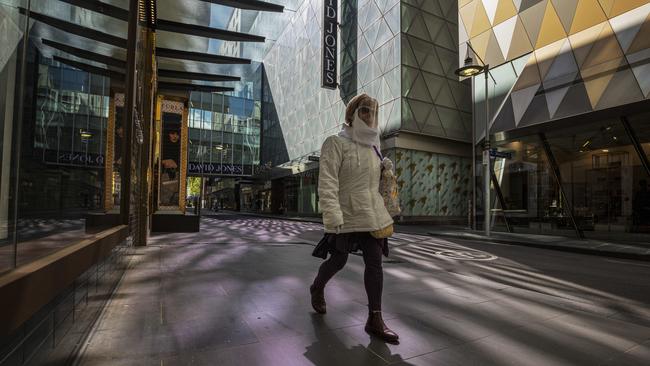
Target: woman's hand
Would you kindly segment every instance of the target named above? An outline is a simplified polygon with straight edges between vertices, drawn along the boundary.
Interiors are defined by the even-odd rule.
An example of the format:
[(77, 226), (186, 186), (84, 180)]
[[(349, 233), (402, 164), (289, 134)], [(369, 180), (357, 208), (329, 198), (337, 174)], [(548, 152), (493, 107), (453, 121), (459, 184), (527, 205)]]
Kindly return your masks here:
[(389, 158), (385, 157), (384, 157), (382, 161), (382, 167), (386, 170), (393, 171), (394, 165), (392, 161)]

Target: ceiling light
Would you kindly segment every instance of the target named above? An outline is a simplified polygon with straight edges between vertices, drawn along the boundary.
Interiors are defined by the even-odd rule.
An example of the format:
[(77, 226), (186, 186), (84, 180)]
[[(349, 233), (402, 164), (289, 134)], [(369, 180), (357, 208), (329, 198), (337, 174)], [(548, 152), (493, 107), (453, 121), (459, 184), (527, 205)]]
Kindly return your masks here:
[(81, 130), (79, 131), (81, 139), (86, 140), (91, 139), (93, 136), (92, 132), (83, 130)]

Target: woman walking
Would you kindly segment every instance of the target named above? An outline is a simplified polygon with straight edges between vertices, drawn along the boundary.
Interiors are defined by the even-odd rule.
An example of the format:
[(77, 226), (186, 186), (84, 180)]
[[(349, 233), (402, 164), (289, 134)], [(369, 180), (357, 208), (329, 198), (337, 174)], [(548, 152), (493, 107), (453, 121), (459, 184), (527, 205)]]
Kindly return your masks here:
[(366, 331), (389, 342), (397, 342), (399, 337), (385, 325), (381, 315), (381, 302), (383, 282), (382, 255), (388, 256), (388, 246), (386, 238), (377, 239), (377, 231), (392, 227), (393, 221), (384, 204), (379, 188), (382, 161), (379, 153), (380, 139), (377, 117), (378, 102), (364, 93), (352, 99), (347, 106), (345, 117), (346, 124), (338, 135), (328, 137), (323, 144), (320, 157), (320, 170), (318, 190), (325, 229), (325, 239), (330, 256), (320, 267), (317, 275), (310, 288), (312, 305), (315, 311), (322, 314), (326, 313), (324, 290), (327, 283), (335, 274), (345, 266), (349, 253), (362, 250), (365, 266), (364, 283), (368, 299), (369, 311), (368, 320), (365, 327)]

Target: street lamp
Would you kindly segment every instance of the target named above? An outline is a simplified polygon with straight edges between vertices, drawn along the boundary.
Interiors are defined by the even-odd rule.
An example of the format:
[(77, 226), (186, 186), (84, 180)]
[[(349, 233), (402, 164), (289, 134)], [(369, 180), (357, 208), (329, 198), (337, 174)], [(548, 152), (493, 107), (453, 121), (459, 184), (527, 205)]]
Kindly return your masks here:
[[(484, 222), (485, 234), (488, 238), (490, 235), (491, 208), (490, 190), (491, 182), (491, 167), (490, 150), (489, 127), (490, 114), (489, 110), (488, 87), (489, 65), (484, 62), (474, 50), (470, 43), (467, 41), (468, 49), (468, 55), (463, 66), (455, 71), (456, 75), (463, 77), (473, 77), (481, 73), (485, 74), (485, 110), (486, 117), (485, 126), (485, 140), (483, 154), (484, 176), (484, 196), (485, 200), (484, 207)], [(472, 57), (469, 54), (469, 48), (479, 59), (482, 65), (475, 64)], [(474, 147), (475, 142), (473, 138), (472, 143)], [(475, 197), (474, 198), (474, 207), (476, 206)], [(472, 157), (475, 159), (475, 152)], [(474, 122), (472, 130), (474, 131)], [(474, 179), (475, 182), (475, 174)]]

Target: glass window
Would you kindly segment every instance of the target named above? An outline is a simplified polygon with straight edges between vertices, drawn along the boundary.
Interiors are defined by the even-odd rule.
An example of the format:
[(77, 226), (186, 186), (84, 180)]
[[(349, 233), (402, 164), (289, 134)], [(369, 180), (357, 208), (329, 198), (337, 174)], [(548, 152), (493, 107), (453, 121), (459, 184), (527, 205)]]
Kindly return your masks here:
[(559, 235), (572, 235), (573, 229), (568, 212), (542, 143), (537, 135), (528, 138), (498, 143), (498, 151), (509, 154), (511, 158), (498, 158), (493, 160), (494, 173), (503, 197), (503, 207), (494, 186), (491, 195), (493, 201), (492, 208), (498, 208), (494, 217), (495, 230), (506, 230), (503, 220), (505, 215), (516, 232), (542, 233), (554, 232)]
[[(494, 169), (504, 200), (504, 213), (517, 232), (555, 233), (561, 235), (574, 236), (573, 220), (586, 237), (622, 240), (638, 240), (640, 235), (650, 233), (650, 207), (649, 178), (620, 118), (616, 118), (551, 129), (544, 135), (553, 158), (547, 156), (542, 138), (536, 135), (516, 140), (497, 142), (498, 150), (510, 156), (496, 159)], [(641, 143), (646, 139), (646, 132), (640, 123), (642, 116), (629, 116), (629, 120)], [(560, 188), (553, 170), (554, 161), (562, 183)], [(499, 202), (495, 202), (494, 207), (501, 208)], [(506, 230), (496, 222), (496, 228)]]
[[(26, 20), (17, 6), (27, 7), (27, 1), (0, 1), (0, 23), (2, 30), (0, 37), (0, 167), (0, 272), (29, 262), (71, 244), (111, 225), (106, 217), (119, 212), (111, 212), (113, 202), (106, 195), (113, 185), (119, 186), (119, 180), (105, 179), (110, 164), (106, 159), (109, 124), (114, 131), (119, 120), (116, 113), (111, 113), (115, 118), (109, 123), (111, 90), (120, 86), (112, 85), (110, 79), (79, 70), (53, 60), (40, 41), (48, 27), (33, 27), (24, 35)], [(76, 39), (74, 47), (85, 48), (95, 42), (83, 38)], [(69, 43), (70, 39), (56, 39), (64, 33), (46, 34), (54, 41)], [(107, 223), (96, 226), (88, 225), (92, 221)], [(117, 173), (121, 168), (117, 165), (109, 168)], [(90, 216), (104, 218), (99, 220), (88, 220)], [(25, 77), (21, 78), (20, 68), (25, 69)], [(22, 53), (27, 53), (27, 59), (22, 59)], [(56, 17), (59, 13), (45, 14)]]
[(634, 132), (645, 151), (646, 155), (650, 157), (650, 113), (642, 113), (628, 116), (628, 120)]
[[(192, 110), (189, 123), (192, 128), (199, 130), (201, 144), (204, 146), (204, 159), (215, 164), (239, 165), (244, 164), (250, 165), (259, 163), (260, 127), (259, 119), (253, 119), (256, 104), (254, 101), (230, 95), (202, 93), (191, 93)], [(198, 155), (190, 155), (190, 161), (202, 158)], [(252, 169), (244, 170), (244, 174), (251, 174)]]

